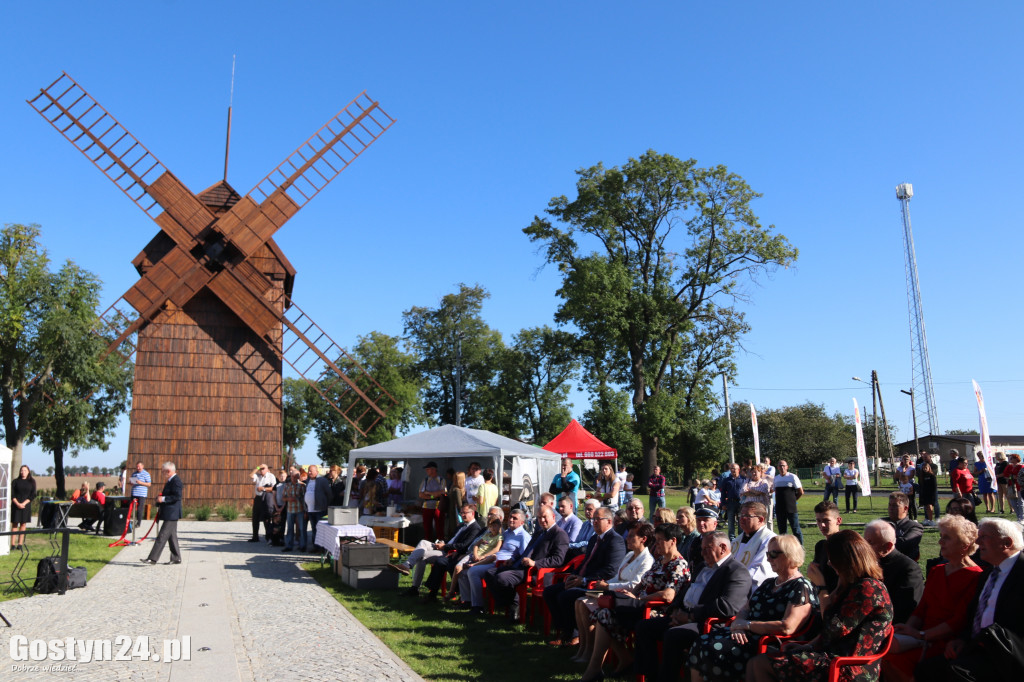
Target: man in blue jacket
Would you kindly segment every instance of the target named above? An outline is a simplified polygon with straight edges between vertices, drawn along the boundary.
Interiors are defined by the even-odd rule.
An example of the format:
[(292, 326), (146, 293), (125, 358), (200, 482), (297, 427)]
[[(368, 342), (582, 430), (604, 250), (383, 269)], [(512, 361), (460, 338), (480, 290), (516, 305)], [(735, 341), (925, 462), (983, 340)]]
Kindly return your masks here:
[(721, 512), (728, 516), (728, 533), (730, 538), (734, 538), (739, 515), (742, 487), (747, 480), (740, 476), (740, 466), (734, 463), (730, 467), (729, 474), (722, 477), (719, 486), (721, 493)]

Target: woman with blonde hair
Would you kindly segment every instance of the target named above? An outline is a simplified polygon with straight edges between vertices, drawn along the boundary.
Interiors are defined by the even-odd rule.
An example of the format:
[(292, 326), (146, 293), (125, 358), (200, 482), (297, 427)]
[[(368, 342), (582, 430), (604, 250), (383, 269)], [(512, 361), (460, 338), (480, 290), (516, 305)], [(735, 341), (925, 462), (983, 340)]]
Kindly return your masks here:
[(977, 585), (983, 570), (970, 557), (977, 547), (978, 527), (964, 516), (948, 514), (938, 521), (940, 555), (948, 561), (929, 570), (921, 601), (905, 624), (899, 624), (894, 627), (895, 637), (891, 651), (882, 662), (887, 679), (908, 681), (913, 678), (914, 668), (920, 659), (942, 655), (948, 642), (958, 637), (966, 625), (967, 612), (971, 601), (977, 592)]
[(740, 501), (741, 505), (751, 502), (759, 502), (769, 508), (771, 500), (771, 482), (766, 479), (764, 473), (766, 467), (762, 464), (756, 464), (751, 470), (751, 474), (750, 479), (743, 485)]
[(711, 680), (715, 682), (730, 682), (739, 676), (735, 672), (745, 669), (747, 662), (758, 653), (760, 636), (775, 635), (789, 636), (805, 628), (812, 620), (819, 607), (816, 587), (800, 571), (805, 555), (803, 547), (798, 539), (791, 535), (777, 535), (768, 542), (766, 556), (777, 576), (763, 581), (732, 623), (726, 626), (716, 626), (707, 634), (702, 635), (690, 650), (689, 665), (693, 672), (692, 681)]
[(466, 474), (462, 471), (458, 471), (454, 476), (452, 485), (448, 492), (448, 506), (446, 516), (444, 522), (444, 537), (449, 538), (453, 536), (461, 521), (460, 512), (465, 502), (466, 496)]

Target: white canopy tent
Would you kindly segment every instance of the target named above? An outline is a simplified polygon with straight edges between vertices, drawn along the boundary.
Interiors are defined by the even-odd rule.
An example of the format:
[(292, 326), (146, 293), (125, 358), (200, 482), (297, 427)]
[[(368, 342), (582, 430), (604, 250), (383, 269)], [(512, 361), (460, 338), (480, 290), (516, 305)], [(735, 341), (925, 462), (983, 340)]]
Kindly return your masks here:
[[(511, 476), (513, 490), (520, 489), (520, 498), (531, 505), (538, 489), (547, 490), (547, 483), (559, 472), (561, 456), (539, 447), (487, 431), (451, 425), (443, 426), (378, 444), (351, 450), (348, 462), (348, 471), (353, 473), (358, 459), (402, 460), (406, 462), (407, 497), (417, 490), (424, 476), (422, 466), (415, 466), (417, 462), (435, 461), (442, 474), (448, 466), (463, 471), (471, 461), (478, 461), (484, 469), (491, 468), (495, 473), (495, 483), (501, 490), (504, 473)], [(350, 474), (346, 483), (345, 500), (347, 506), (350, 496), (353, 478)], [(507, 505), (517, 501), (515, 494), (508, 500), (503, 492), (498, 504)]]

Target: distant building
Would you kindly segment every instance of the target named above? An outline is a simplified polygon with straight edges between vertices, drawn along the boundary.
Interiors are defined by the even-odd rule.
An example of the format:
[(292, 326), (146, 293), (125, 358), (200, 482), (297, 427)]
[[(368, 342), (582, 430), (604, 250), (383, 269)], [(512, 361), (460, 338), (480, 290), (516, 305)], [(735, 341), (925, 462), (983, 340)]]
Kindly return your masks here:
[[(980, 435), (921, 435), (917, 440), (921, 449), (939, 456), (939, 461), (945, 469), (950, 449), (955, 449), (970, 462), (974, 462), (976, 453), (981, 452)], [(1006, 454), (1013, 452), (1019, 454), (1024, 458), (1024, 435), (991, 435), (992, 453), (1000, 451)], [(914, 439), (897, 444), (896, 447), (899, 455), (907, 454), (916, 455)]]

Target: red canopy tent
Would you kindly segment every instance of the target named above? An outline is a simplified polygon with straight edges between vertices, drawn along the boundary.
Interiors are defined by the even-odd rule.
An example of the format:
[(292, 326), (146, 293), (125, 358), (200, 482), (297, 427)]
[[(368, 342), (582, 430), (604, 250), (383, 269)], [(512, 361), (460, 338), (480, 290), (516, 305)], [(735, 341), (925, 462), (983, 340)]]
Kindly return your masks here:
[(545, 450), (560, 454), (571, 459), (617, 459), (617, 450), (605, 444), (588, 431), (573, 418), (565, 429), (557, 436), (544, 446)]

